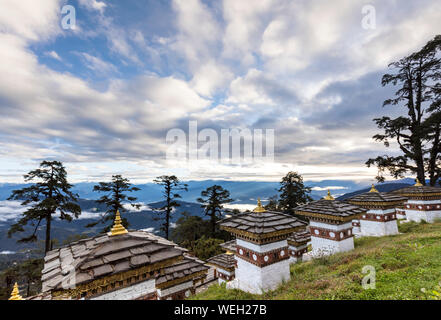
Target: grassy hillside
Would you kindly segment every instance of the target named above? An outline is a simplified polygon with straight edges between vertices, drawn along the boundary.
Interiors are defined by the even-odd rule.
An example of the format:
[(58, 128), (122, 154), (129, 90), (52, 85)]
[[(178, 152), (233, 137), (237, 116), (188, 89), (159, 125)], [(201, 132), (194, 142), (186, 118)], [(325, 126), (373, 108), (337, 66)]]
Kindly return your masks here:
[[(368, 237), (355, 240), (355, 250), (303, 263), (299, 263), (291, 266), (291, 280), (274, 291), (268, 292), (260, 296), (251, 294), (238, 290), (228, 290), (223, 286), (216, 285), (212, 286), (206, 291), (193, 297), (193, 299), (278, 299), (286, 300), (309, 299), (434, 299), (440, 291), (441, 273), (441, 223), (430, 224), (407, 223), (400, 225), (400, 235), (377, 238)], [(376, 289), (364, 290), (361, 285), (363, 277), (362, 268), (367, 265), (375, 266), (376, 272)]]

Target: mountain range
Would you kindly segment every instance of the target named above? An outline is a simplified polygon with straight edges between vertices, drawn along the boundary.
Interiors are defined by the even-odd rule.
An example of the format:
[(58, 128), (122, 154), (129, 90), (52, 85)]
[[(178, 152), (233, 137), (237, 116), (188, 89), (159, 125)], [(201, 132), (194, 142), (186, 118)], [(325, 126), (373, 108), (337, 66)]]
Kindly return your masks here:
[[(204, 181), (187, 181), (188, 187), (188, 192), (182, 192), (181, 206), (176, 209), (172, 219), (173, 225), (181, 216), (184, 211), (194, 215), (204, 217), (203, 208), (195, 201), (200, 195), (201, 191), (215, 184), (221, 185), (230, 192), (237, 208), (243, 205), (254, 206), (258, 197), (262, 198), (262, 202), (276, 194), (279, 186), (278, 182), (251, 182), (206, 180)], [(73, 189), (81, 197), (79, 203), (82, 209), (82, 214), (79, 219), (68, 222), (55, 219), (52, 225), (52, 237), (58, 240), (60, 244), (79, 234), (92, 236), (100, 232), (104, 226), (100, 224), (92, 228), (86, 228), (86, 225), (97, 220), (105, 210), (104, 206), (95, 202), (101, 195), (91, 190), (96, 183), (87, 182), (76, 184)], [(31, 232), (34, 227), (28, 226), (23, 234), (16, 234), (8, 239), (7, 232), (11, 225), (17, 221), (23, 209), (18, 201), (6, 201), (12, 190), (23, 188), (26, 184), (0, 184), (0, 260), (6, 256), (12, 257), (16, 255), (26, 255), (42, 246), (42, 243), (25, 244), (17, 243), (18, 239)], [(165, 204), (161, 200), (161, 187), (152, 183), (137, 185), (141, 190), (131, 194), (138, 198), (138, 202), (143, 203), (139, 211), (131, 209), (123, 215), (128, 219), (131, 229), (143, 229), (160, 234), (160, 221), (155, 220), (156, 214), (154, 210), (161, 207)], [(316, 200), (326, 195), (329, 188), (333, 195), (339, 200), (343, 200), (353, 195), (370, 190), (366, 183), (342, 180), (326, 180), (318, 182), (306, 182), (305, 184), (312, 188), (312, 197)], [(377, 189), (382, 192), (391, 191), (414, 183), (414, 179), (404, 179), (389, 183), (377, 185)], [(44, 225), (38, 228), (37, 235), (40, 240), (44, 239)]]
[[(243, 181), (211, 180), (193, 181), (184, 181), (188, 186), (188, 192), (181, 192), (182, 201), (191, 202), (196, 202), (202, 191), (211, 186), (217, 184), (230, 191), (231, 197), (235, 200), (234, 203), (255, 203), (257, 198), (266, 199), (278, 193), (279, 186), (279, 182)], [(323, 180), (321, 181), (306, 181), (305, 185), (312, 188), (311, 195), (313, 199), (319, 199), (326, 195), (328, 188), (337, 197), (347, 193), (351, 193), (369, 186), (365, 181), (360, 182), (347, 180)], [(141, 190), (130, 194), (137, 197), (139, 202), (150, 203), (162, 200), (162, 186), (152, 183), (134, 185)], [(98, 199), (101, 195), (93, 190), (93, 186), (98, 183), (92, 182), (82, 182), (74, 185), (73, 191), (79, 194), (80, 198), (91, 200)], [(27, 184), (0, 183), (0, 201), (5, 200), (10, 196), (12, 190), (23, 188)], [(389, 184), (402, 183), (413, 184), (415, 179), (407, 178), (386, 183)]]
[[(82, 209), (82, 213), (79, 218), (69, 222), (55, 218), (53, 221), (51, 231), (52, 238), (58, 242), (57, 245), (63, 244), (66, 240), (71, 239), (79, 235), (86, 236), (93, 236), (101, 232), (105, 225), (99, 224), (94, 227), (85, 227), (89, 224), (98, 220), (105, 211), (105, 207), (97, 203), (93, 200), (88, 200), (80, 199), (79, 203)], [(7, 234), (11, 225), (16, 222), (18, 218), (18, 213), (15, 219), (11, 216), (7, 219), (0, 219), (0, 260), (6, 255), (16, 255), (33, 256), (43, 249), (43, 242), (45, 235), (45, 227), (44, 223), (38, 227), (36, 235), (40, 241), (33, 243), (22, 243), (16, 242), (21, 238), (30, 235), (33, 231), (35, 227), (28, 225), (23, 233), (16, 233), (10, 239)], [(161, 222), (154, 219), (158, 217), (156, 209), (163, 206), (165, 202), (157, 202), (144, 205), (138, 210), (124, 212), (124, 217), (129, 221), (129, 229), (134, 229), (138, 230), (143, 229), (150, 232), (161, 234), (160, 229)], [(179, 201), (180, 207), (176, 208), (172, 216), (171, 222), (173, 226), (179, 218), (183, 216), (182, 213), (187, 212), (193, 215), (204, 217), (204, 212), (199, 204), (187, 202)], [(5, 201), (0, 202), (0, 209), (5, 207)]]

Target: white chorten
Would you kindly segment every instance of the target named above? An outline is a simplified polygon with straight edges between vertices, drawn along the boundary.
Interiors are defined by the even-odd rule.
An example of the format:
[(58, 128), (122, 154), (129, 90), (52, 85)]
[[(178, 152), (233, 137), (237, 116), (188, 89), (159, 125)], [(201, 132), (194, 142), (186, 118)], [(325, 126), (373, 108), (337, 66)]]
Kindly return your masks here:
[(288, 239), (290, 259), (290, 263), (295, 263), (301, 261), (304, 254), (307, 253), (308, 248), (308, 244), (311, 240), (311, 236), (309, 230), (302, 230), (304, 231), (299, 231), (292, 234)]
[(354, 196), (346, 200), (348, 203), (362, 207), (368, 210), (368, 211), (360, 216), (360, 227), (362, 236), (384, 236), (398, 234), (398, 227), (397, 222), (396, 207), (402, 205), (407, 199), (396, 194), (378, 192), (378, 191), (373, 184), (371, 190), (368, 192)]
[(221, 229), (228, 231), (236, 236), (236, 256), (237, 266), (235, 270), (235, 279), (227, 284), (227, 288), (237, 288), (252, 293), (261, 294), (265, 291), (274, 289), (283, 282), (290, 279), (289, 256), (289, 249), (287, 239), (292, 233), (305, 228), (306, 224), (292, 216), (283, 213), (267, 211), (261, 206), (260, 199), (258, 205), (253, 212), (238, 215), (225, 219), (220, 222)]
[(406, 187), (393, 192), (408, 199), (404, 206), (405, 218), (409, 221), (414, 221), (419, 222), (424, 219), (427, 222), (432, 222), (436, 219), (441, 217), (441, 188), (429, 186), (423, 186), (417, 179), (417, 183), (414, 186)]
[(367, 210), (360, 207), (336, 200), (332, 197), (328, 190), (328, 195), (323, 199), (317, 201), (313, 201), (309, 203), (295, 208), (295, 213), (306, 217), (311, 221), (309, 226), (311, 237), (312, 252), (307, 254), (313, 257), (319, 257), (352, 250), (354, 247), (352, 224), (353, 219), (357, 219), (360, 215), (365, 213)]

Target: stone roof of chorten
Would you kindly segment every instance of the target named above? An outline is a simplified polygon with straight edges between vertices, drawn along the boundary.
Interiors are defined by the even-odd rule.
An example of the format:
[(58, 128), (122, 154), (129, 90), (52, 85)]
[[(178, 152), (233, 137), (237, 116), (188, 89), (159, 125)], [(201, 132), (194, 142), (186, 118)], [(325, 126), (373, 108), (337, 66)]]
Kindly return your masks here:
[(173, 277), (180, 277), (178, 270), (187, 270), (191, 273), (207, 269), (203, 262), (187, 256), (184, 250), (173, 243), (150, 233), (143, 231), (128, 231), (127, 233), (118, 235), (104, 234), (74, 242), (64, 247), (49, 251), (44, 258), (44, 268), (42, 272), (42, 292), (65, 289), (65, 285), (71, 283), (73, 278), (76, 286), (105, 277), (148, 266), (152, 271), (166, 269), (165, 275), (156, 276), (158, 282), (164, 281)]
[(234, 254), (223, 253), (216, 256), (212, 257), (207, 260), (207, 264), (214, 265), (215, 267), (219, 267), (228, 271), (230, 271), (234, 270), (235, 266), (235, 262), (236, 262)]
[(184, 255), (184, 259), (178, 262), (177, 262), (170, 266), (166, 267), (161, 270), (162, 271), (161, 275), (157, 278), (156, 283), (157, 287), (161, 288), (163, 284), (168, 284), (176, 280), (193, 275), (193, 274), (201, 272), (209, 269), (209, 267), (205, 265), (205, 263), (195, 257), (188, 255)]
[(432, 197), (441, 198), (441, 188), (439, 187), (429, 186), (425, 186), (423, 185), (417, 180), (416, 184), (412, 186), (406, 187), (396, 190), (392, 191), (391, 193), (400, 195), (406, 197)]
[(252, 212), (235, 215), (229, 218), (227, 218), (219, 222), (221, 228), (238, 236), (247, 238), (248, 237), (255, 240), (264, 238), (281, 236), (286, 235), (286, 236), (295, 231), (306, 226), (306, 223), (290, 215), (278, 212), (268, 211), (262, 207), (259, 200), (258, 205), (254, 211)]
[(331, 220), (344, 222), (352, 219), (367, 211), (368, 210), (361, 207), (337, 200), (333, 200), (321, 199), (322, 200), (313, 201), (303, 205), (299, 206), (294, 209), (296, 214), (306, 216), (313, 219)]
[(114, 287), (124, 285), (130, 285), (133, 281), (138, 282), (147, 279), (156, 279), (156, 286), (172, 285), (172, 283), (187, 280), (181, 278), (191, 275), (195, 277), (202, 276), (202, 272), (209, 268), (201, 261), (188, 255), (185, 249), (178, 247), (175, 243), (145, 231), (128, 231), (123, 225), (119, 211), (116, 211), (114, 224), (109, 233), (101, 234), (91, 238), (79, 240), (68, 245), (48, 252), (44, 259), (44, 268), (42, 272), (42, 293), (53, 292), (61, 295), (68, 294), (72, 290), (72, 295), (76, 298), (84, 292), (88, 295), (93, 295), (107, 290), (109, 284)]
[(405, 202), (408, 199), (400, 195), (389, 192), (388, 193), (384, 192), (378, 192), (375, 188), (373, 184), (370, 191), (352, 197), (344, 200), (352, 204), (357, 205), (370, 207), (371, 206), (376, 206), (380, 207), (385, 206), (394, 206), (399, 205)]
[(301, 230), (303, 231), (294, 232), (288, 239), (288, 243), (297, 244), (305, 244), (311, 240), (311, 235), (309, 231), (310, 230)]
[(174, 246), (160, 243), (151, 237), (147, 232), (140, 231), (136, 231), (116, 236), (112, 236), (107, 234), (95, 236), (95, 237), (74, 242), (64, 247), (50, 251), (46, 255), (44, 260), (45, 264), (42, 273), (42, 292), (55, 289), (62, 289), (62, 284), (67, 282), (72, 270), (74, 270), (75, 274), (76, 285), (93, 280), (100, 277), (130, 270), (144, 265), (157, 263), (169, 259), (179, 257), (184, 253)]

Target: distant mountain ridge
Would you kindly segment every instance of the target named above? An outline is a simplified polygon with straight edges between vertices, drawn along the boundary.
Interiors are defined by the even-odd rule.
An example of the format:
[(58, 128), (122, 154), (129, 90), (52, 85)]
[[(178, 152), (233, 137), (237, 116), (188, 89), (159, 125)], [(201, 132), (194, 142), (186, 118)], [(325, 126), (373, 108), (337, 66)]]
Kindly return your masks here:
[[(184, 182), (188, 184), (188, 192), (181, 192), (182, 197), (181, 201), (194, 202), (200, 197), (201, 191), (215, 184), (220, 185), (225, 189), (229, 190), (232, 198), (239, 204), (243, 203), (246, 204), (255, 203), (258, 197), (264, 200), (274, 195), (278, 194), (279, 182), (245, 181), (211, 180), (195, 181), (193, 180)], [(321, 181), (305, 181), (305, 185), (312, 188), (311, 197), (316, 200), (321, 198), (326, 195), (327, 189), (331, 189), (332, 194), (338, 197), (367, 187), (370, 183), (345, 180), (323, 180)], [(154, 183), (136, 184), (136, 186), (142, 190), (130, 194), (137, 197), (139, 202), (149, 203), (161, 201), (162, 197), (162, 187)], [(102, 196), (97, 192), (93, 192), (93, 186), (97, 184), (96, 182), (82, 182), (74, 185), (73, 191), (79, 194), (82, 199), (94, 200)], [(30, 184), (15, 184), (5, 183), (0, 185), (0, 200), (6, 200), (10, 195), (12, 190), (21, 188)], [(391, 181), (386, 184), (404, 183), (413, 184), (415, 180), (408, 178), (400, 180)]]
[[(200, 196), (200, 191), (214, 184), (218, 184), (229, 190), (236, 203), (241, 204), (254, 204), (259, 196), (264, 199), (276, 194), (279, 186), (278, 182), (246, 182), (211, 180), (205, 181), (189, 181), (189, 193), (182, 193), (183, 199), (178, 202), (182, 205), (176, 211), (171, 221), (175, 224), (185, 210), (192, 215), (204, 217), (204, 212), (200, 205), (194, 202), (196, 198)], [(73, 189), (83, 198), (78, 200), (83, 212), (81, 219), (75, 219), (70, 223), (56, 219), (53, 222), (52, 236), (62, 242), (72, 236), (81, 234), (92, 236), (100, 232), (104, 226), (100, 224), (93, 228), (85, 228), (86, 225), (97, 220), (101, 212), (105, 211), (105, 207), (94, 200), (101, 195), (92, 191), (94, 183), (78, 183)], [(142, 210), (138, 211), (131, 211), (124, 214), (130, 224), (130, 229), (147, 229), (154, 232), (159, 232), (161, 222), (154, 219), (156, 215), (154, 209), (164, 206), (164, 201), (147, 201), (153, 198), (157, 200), (161, 198), (161, 187), (151, 183), (150, 184), (136, 185), (142, 189), (135, 194), (139, 201), (144, 203)], [(306, 183), (314, 190), (312, 195), (315, 200), (322, 198), (327, 192), (327, 188), (331, 189), (331, 193), (339, 200), (344, 200), (350, 197), (371, 190), (365, 183), (360, 183), (349, 181), (327, 180), (323, 181)], [(15, 242), (25, 234), (16, 234), (11, 238), (7, 238), (7, 232), (11, 225), (16, 222), (16, 218), (4, 221), (0, 220), (0, 258), (5, 256), (4, 252), (18, 252), (25, 249), (36, 249), (39, 244), (22, 244)], [(404, 179), (394, 182), (375, 185), (380, 192), (388, 192), (414, 184), (414, 179)], [(10, 194), (12, 190), (24, 187), (24, 184), (0, 184), (0, 201), (4, 201)], [(44, 239), (44, 225), (39, 227), (37, 234), (40, 240)], [(342, 190), (352, 190), (340, 196), (337, 194)], [(29, 226), (26, 229), (29, 233), (33, 226)], [(88, 196), (93, 199), (83, 199)]]
[[(92, 228), (86, 228), (86, 225), (99, 219), (99, 215), (105, 211), (105, 207), (97, 203), (93, 200), (87, 200), (81, 199), (79, 202), (83, 212), (79, 219), (75, 219), (71, 222), (63, 221), (57, 218), (52, 221), (52, 238), (57, 240), (61, 243), (70, 237), (83, 234), (91, 237), (101, 232), (105, 225), (99, 224)], [(131, 211), (124, 213), (124, 217), (128, 219), (129, 223), (129, 229), (148, 229), (148, 231), (157, 233), (162, 236), (160, 230), (161, 221), (156, 221), (154, 218), (159, 216), (155, 213), (155, 209), (162, 207), (165, 202), (156, 202), (149, 204), (139, 211)], [(16, 222), (16, 219), (12, 220), (0, 221), (0, 257), (2, 252), (18, 252), (23, 250), (34, 249), (38, 248), (39, 243), (16, 243), (21, 238), (31, 233), (34, 227), (29, 225), (25, 228), (25, 232), (13, 234), (12, 238), (7, 238), (7, 233), (11, 225)], [(193, 215), (204, 217), (204, 212), (199, 204), (179, 201), (181, 206), (177, 208), (172, 216), (171, 223), (175, 223), (182, 215), (185, 211)], [(45, 223), (38, 227), (37, 236), (39, 240), (44, 240), (44, 231)]]

